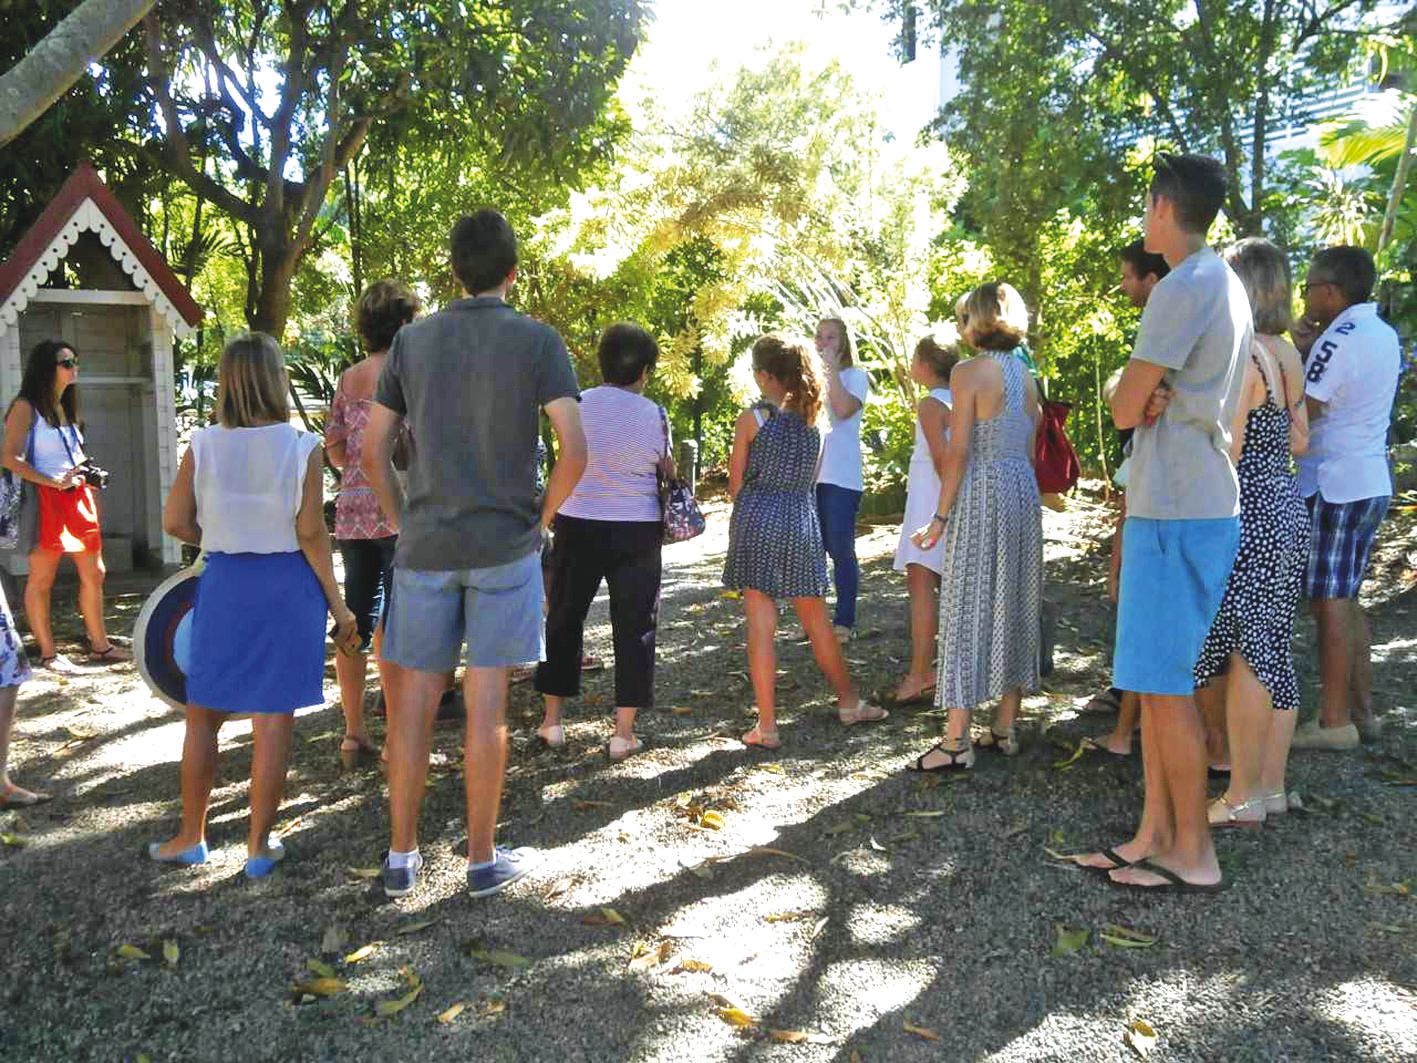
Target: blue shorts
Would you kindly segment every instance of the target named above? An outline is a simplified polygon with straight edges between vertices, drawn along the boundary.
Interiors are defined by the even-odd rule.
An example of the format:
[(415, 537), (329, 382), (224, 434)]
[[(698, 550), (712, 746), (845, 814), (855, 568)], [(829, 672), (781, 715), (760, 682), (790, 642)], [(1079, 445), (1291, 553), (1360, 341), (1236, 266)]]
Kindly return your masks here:
[(1310, 516), (1311, 542), (1305, 578), (1305, 596), (1310, 599), (1356, 599), (1359, 595), (1378, 530), (1389, 507), (1390, 496), (1382, 496), (1345, 503), (1327, 502), (1319, 491), (1306, 500)]
[(444, 673), (456, 668), (460, 648), (466, 643), (466, 663), (473, 668), (511, 667), (544, 659), (543, 584), (539, 551), (512, 562), (487, 568), (439, 571), (394, 568), (394, 592), (386, 623), (384, 658), (398, 665), (423, 672)]
[(1128, 517), (1123, 527), (1122, 564), (1114, 662), (1114, 686), (1122, 690), (1164, 695), (1187, 696), (1195, 690), (1194, 669), (1204, 642), (1221, 604), (1239, 544), (1239, 519), (1160, 520)]

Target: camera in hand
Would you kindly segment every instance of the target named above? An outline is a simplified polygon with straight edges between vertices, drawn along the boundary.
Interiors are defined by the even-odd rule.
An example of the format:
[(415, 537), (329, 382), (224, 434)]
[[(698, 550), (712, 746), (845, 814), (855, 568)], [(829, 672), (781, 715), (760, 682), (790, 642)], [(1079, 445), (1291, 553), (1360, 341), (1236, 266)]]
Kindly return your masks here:
[(110, 476), (110, 472), (99, 466), (91, 459), (87, 459), (76, 467), (78, 472), (82, 475), (87, 484), (101, 490), (106, 489)]

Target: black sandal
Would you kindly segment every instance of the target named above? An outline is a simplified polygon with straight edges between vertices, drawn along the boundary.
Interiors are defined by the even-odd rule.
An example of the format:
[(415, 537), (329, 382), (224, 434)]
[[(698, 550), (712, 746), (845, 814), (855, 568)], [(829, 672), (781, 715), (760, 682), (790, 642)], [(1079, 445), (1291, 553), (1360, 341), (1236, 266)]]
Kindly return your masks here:
[[(942, 743), (937, 743), (908, 766), (908, 770), (920, 773), (942, 773), (972, 769), (975, 760), (972, 746), (967, 744), (961, 749), (951, 750)], [(930, 767), (925, 766), (925, 758), (936, 751), (949, 758), (946, 762)]]
[(1142, 859), (1132, 866), (1157, 876), (1163, 880), (1161, 884), (1153, 885), (1118, 881), (1109, 877), (1108, 882), (1117, 888), (1140, 893), (1189, 893), (1210, 894), (1222, 892), (1227, 885), (1224, 881), (1211, 884), (1189, 882), (1174, 872), (1147, 859)]
[[(1071, 854), (1068, 858), (1074, 865), (1083, 870), (1101, 874), (1106, 874), (1112, 871), (1134, 866), (1134, 862), (1125, 859), (1113, 849), (1104, 847), (1099, 849), (1089, 850), (1083, 853)], [(1096, 852), (1112, 862), (1112, 867), (1102, 867), (1078, 862), (1074, 857), (1085, 855), (1092, 852)]]

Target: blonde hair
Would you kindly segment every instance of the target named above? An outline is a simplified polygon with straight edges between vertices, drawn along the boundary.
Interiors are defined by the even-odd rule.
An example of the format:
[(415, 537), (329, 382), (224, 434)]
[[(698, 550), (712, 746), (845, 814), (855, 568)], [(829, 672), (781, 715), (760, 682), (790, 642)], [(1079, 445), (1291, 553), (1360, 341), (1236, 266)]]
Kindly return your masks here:
[(948, 380), (951, 372), (960, 359), (959, 342), (958, 336), (952, 329), (938, 340), (935, 335), (928, 335), (919, 340), (914, 351), (914, 357), (924, 363), (939, 379)]
[(754, 370), (765, 372), (783, 385), (785, 392), (784, 407), (798, 413), (809, 425), (815, 423), (822, 406), (822, 386), (821, 373), (814, 353), (809, 352), (804, 344), (790, 343), (779, 335), (767, 334), (755, 341), (752, 348), (752, 363)]
[(840, 364), (843, 368), (854, 366), (854, 357), (853, 346), (849, 330), (844, 320), (836, 316), (829, 316), (819, 319), (818, 328), (823, 324), (834, 324), (837, 328), (840, 340), (839, 347)]
[(219, 365), (215, 415), (217, 422), (226, 428), (251, 427), (270, 422), (284, 423), (289, 420), (289, 382), (280, 345), (270, 336), (259, 332), (248, 332), (237, 336), (226, 344)]
[(1255, 332), (1262, 334), (1280, 335), (1290, 330), (1294, 324), (1293, 310), (1292, 277), (1289, 264), (1283, 252), (1269, 240), (1257, 237), (1241, 239), (1223, 252), (1224, 260), (1238, 276), (1247, 294), (1252, 311)]
[(1028, 311), (1023, 299), (1016, 289), (1004, 282), (992, 282), (977, 287), (957, 303), (956, 310), (961, 330), (969, 327), (972, 331), (971, 345), (977, 348), (1004, 351), (1011, 350), (1023, 343), (1027, 336), (1029, 324)]

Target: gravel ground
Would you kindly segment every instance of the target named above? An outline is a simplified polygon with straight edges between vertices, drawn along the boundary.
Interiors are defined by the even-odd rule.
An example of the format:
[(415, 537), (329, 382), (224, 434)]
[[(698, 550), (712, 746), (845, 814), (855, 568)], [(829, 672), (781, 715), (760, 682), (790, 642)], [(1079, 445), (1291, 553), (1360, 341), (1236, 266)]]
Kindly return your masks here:
[[(618, 766), (606, 763), (610, 673), (589, 676), (563, 751), (541, 751), (530, 741), (538, 712), (526, 686), (513, 692), (514, 746), (502, 838), (546, 850), (546, 868), (495, 900), (464, 897), (457, 731), (439, 732), (440, 761), (424, 816), (425, 886), (411, 899), (387, 904), (368, 879), (387, 837), (380, 774), (337, 772), (338, 710), (302, 714), (283, 821), (290, 858), (273, 879), (251, 886), (241, 878), (249, 727), (230, 727), (211, 824), (215, 862), (194, 871), (163, 871), (138, 857), (143, 842), (167, 836), (175, 816), (181, 721), (148, 695), (130, 667), (26, 686), (11, 764), (19, 781), (52, 787), (59, 799), (29, 814), (0, 814), (0, 946), (7, 957), (0, 1040), (4, 1060), (331, 1059), (649, 1060), (1128, 1059), (1148, 1050), (1135, 1020), (1155, 1031), (1154, 1060), (1411, 1059), (1417, 1056), (1417, 863), (1411, 786), (1417, 781), (1417, 524), (1408, 512), (1387, 523), (1372, 603), (1378, 701), (1389, 722), (1383, 741), (1356, 754), (1296, 753), (1290, 780), (1313, 810), (1218, 842), (1230, 889), (1220, 897), (1133, 897), (1052, 861), (1047, 852), (1125, 839), (1140, 803), (1139, 765), (1087, 757), (1059, 768), (1094, 723), (1075, 711), (1104, 677), (1108, 617), (1101, 601), (1107, 511), (1085, 501), (1047, 519), (1050, 597), (1061, 605), (1058, 671), (1026, 707), (1025, 750), (1014, 762), (986, 754), (970, 778), (922, 781), (901, 770), (941, 725), (932, 711), (901, 712), (879, 727), (840, 728), (794, 623), (784, 624), (782, 750), (747, 751), (732, 740), (751, 720), (739, 604), (718, 592), (727, 513), (714, 508), (708, 536), (667, 550), (658, 710), (642, 717), (648, 753)], [(865, 689), (890, 688), (906, 651), (904, 582), (889, 569), (896, 528), (865, 529), (862, 631), (847, 653)], [(115, 585), (113, 629), (127, 630), (148, 584)], [(323, 975), (344, 983), (331, 997), (299, 997), (292, 987)], [(611, 656), (603, 599), (592, 615), (591, 650)], [(1138, 932), (1147, 947), (1121, 948), (1100, 937), (1109, 925)], [(1312, 704), (1311, 626), (1304, 622), (1297, 647)]]

